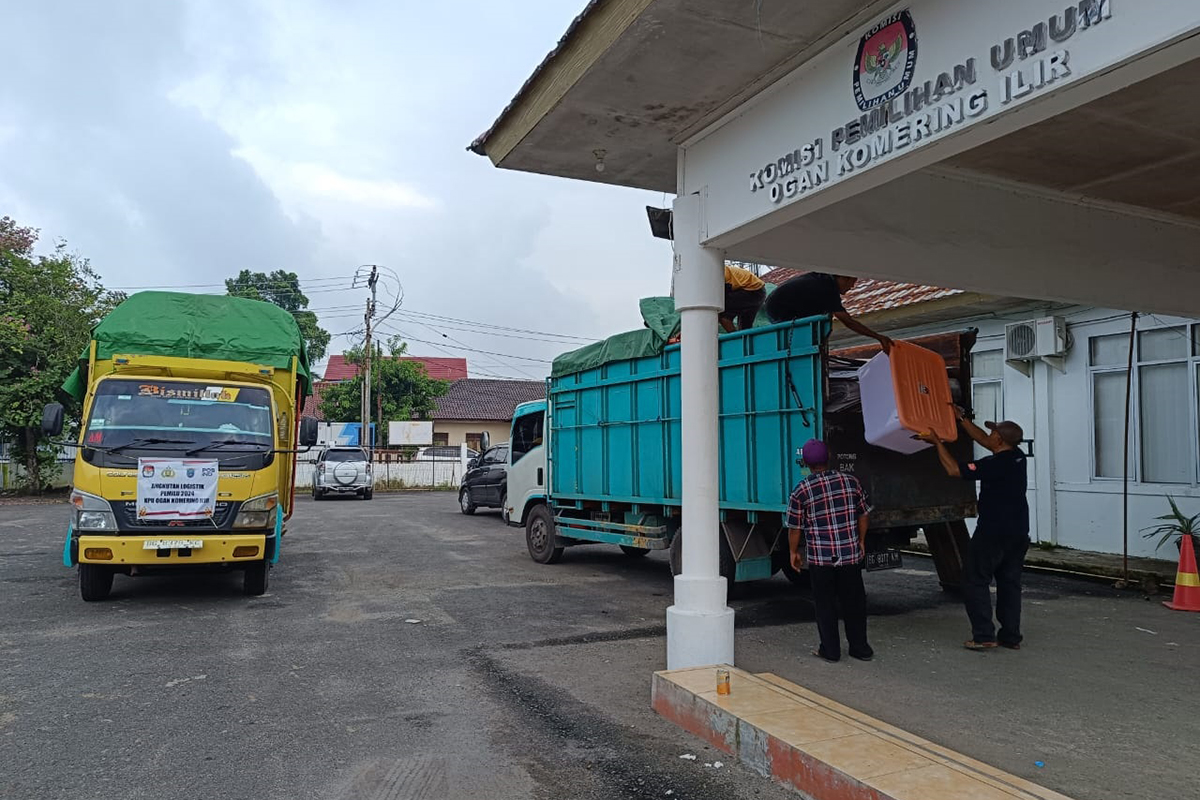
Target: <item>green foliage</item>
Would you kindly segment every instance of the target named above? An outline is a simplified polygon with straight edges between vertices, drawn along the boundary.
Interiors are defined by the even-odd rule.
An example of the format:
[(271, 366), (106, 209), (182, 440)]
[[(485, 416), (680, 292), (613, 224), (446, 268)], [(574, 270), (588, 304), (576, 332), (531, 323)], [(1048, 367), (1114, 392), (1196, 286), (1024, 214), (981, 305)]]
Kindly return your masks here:
[(30, 490), (41, 491), (43, 466), (53, 462), (53, 451), (41, 437), (40, 424), (43, 406), (58, 399), (58, 389), (76, 365), (79, 354), (88, 344), (91, 328), (125, 296), (104, 290), (87, 260), (67, 251), (65, 243), (58, 243), (50, 255), (34, 254), (38, 230), (17, 225), (11, 218), (0, 218), (0, 437), (12, 440), (17, 455), (25, 465)]
[[(382, 345), (375, 345), (371, 368), (371, 389), (370, 412), (373, 420), (377, 418), (378, 403), (382, 398), (382, 408), (385, 425), (383, 430), (376, 429), (377, 443), (386, 443), (386, 422), (426, 417), (434, 410), (437, 398), (445, 394), (450, 382), (429, 378), (423, 365), (418, 362), (400, 360), (406, 351), (406, 346), (399, 337), (394, 337), (386, 344), (391, 357), (384, 357)], [(327, 386), (322, 390), (321, 411), (326, 420), (340, 422), (361, 421), (362, 376), (358, 375), (351, 379)], [(361, 346), (346, 353), (346, 362), (361, 366), (365, 353)]]
[(1196, 536), (1200, 531), (1200, 513), (1189, 517), (1181, 512), (1176, 502), (1171, 496), (1167, 497), (1171, 509), (1170, 513), (1157, 517), (1163, 524), (1143, 529), (1143, 538), (1149, 539), (1159, 537), (1156, 550), (1173, 540), (1181, 540), (1183, 535), (1189, 535), (1193, 537), (1193, 543), (1197, 544)]
[(331, 335), (318, 325), (316, 313), (306, 310), (310, 301), (301, 291), (296, 273), (279, 270), (268, 273), (242, 270), (237, 277), (225, 280), (228, 295), (270, 302), (293, 314), (304, 339), (310, 363), (318, 362), (325, 356)]

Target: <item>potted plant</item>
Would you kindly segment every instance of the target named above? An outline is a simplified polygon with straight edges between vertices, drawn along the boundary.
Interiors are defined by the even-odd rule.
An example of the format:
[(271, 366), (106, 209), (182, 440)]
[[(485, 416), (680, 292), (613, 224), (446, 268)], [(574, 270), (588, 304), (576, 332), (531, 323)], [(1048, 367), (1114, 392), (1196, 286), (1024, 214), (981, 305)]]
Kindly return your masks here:
[(1155, 537), (1159, 538), (1156, 551), (1169, 541), (1174, 540), (1178, 550), (1181, 546), (1182, 538), (1186, 534), (1192, 537), (1192, 543), (1195, 550), (1200, 553), (1200, 514), (1189, 517), (1180, 511), (1174, 499), (1168, 495), (1167, 499), (1171, 509), (1170, 513), (1157, 517), (1163, 524), (1143, 529), (1143, 538), (1150, 539)]

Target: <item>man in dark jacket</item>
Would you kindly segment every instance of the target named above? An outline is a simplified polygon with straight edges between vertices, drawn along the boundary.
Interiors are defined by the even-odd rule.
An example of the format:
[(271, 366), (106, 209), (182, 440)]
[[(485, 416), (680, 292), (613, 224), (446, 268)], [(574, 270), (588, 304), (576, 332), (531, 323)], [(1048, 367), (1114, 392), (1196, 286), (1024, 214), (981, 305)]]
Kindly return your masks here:
[(791, 279), (778, 286), (766, 299), (766, 312), (771, 321), (777, 323), (821, 315), (831, 315), (850, 330), (878, 341), (886, 354), (893, 344), (890, 339), (854, 319), (844, 308), (842, 296), (857, 284), (857, 278), (850, 276), (838, 276), (811, 271)]
[[(934, 433), (930, 432), (919, 437), (936, 445), (942, 466), (950, 476), (979, 482), (978, 518), (969, 549), (964, 578), (964, 602), (972, 627), (972, 638), (963, 644), (970, 650), (988, 650), (1000, 645), (1017, 651), (1023, 638), (1021, 631), (1021, 581), (1023, 564), (1029, 545), (1029, 511), (1027, 499), (1027, 456), (1018, 448), (1024, 437), (1022, 428), (1014, 421), (985, 422), (989, 434), (965, 418), (961, 409), (955, 408), (961, 427), (977, 443), (993, 453), (988, 457), (959, 463)], [(996, 584), (995, 618), (1000, 624), (998, 633), (994, 624), (990, 588), (993, 579)]]

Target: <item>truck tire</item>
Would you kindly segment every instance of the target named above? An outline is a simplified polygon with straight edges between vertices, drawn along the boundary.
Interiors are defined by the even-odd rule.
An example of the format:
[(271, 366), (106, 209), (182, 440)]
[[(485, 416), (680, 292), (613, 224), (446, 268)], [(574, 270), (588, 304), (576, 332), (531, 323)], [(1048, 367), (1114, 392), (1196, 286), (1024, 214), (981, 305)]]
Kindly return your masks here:
[(364, 491), (363, 498), (365, 500), (373, 500), (373, 487)]
[(473, 515), (478, 507), (471, 501), (469, 489), (464, 488), (460, 491), (459, 500), (461, 512), (465, 515)]
[(79, 564), (79, 581), (81, 597), (85, 602), (103, 601), (109, 597), (111, 590), (115, 573), (111, 568), (90, 564)]
[[(734, 577), (736, 573), (736, 564), (732, 552), (724, 535), (719, 533), (719, 574), (729, 581), (729, 592), (732, 597), (735, 584)], [(668, 560), (672, 575), (677, 577), (682, 571), (682, 531), (677, 531), (671, 542), (668, 553)]]
[(625, 555), (634, 558), (638, 558), (643, 557), (649, 554), (650, 550), (649, 548), (643, 548), (624, 545), (620, 545), (620, 548)]
[(532, 560), (541, 564), (553, 564), (558, 562), (561, 558), (564, 548), (556, 545), (556, 532), (553, 516), (548, 508), (544, 505), (538, 505), (529, 513), (526, 528), (527, 547)]
[(244, 594), (248, 596), (261, 596), (266, 592), (269, 581), (269, 565), (265, 559), (247, 564), (244, 571), (243, 588)]

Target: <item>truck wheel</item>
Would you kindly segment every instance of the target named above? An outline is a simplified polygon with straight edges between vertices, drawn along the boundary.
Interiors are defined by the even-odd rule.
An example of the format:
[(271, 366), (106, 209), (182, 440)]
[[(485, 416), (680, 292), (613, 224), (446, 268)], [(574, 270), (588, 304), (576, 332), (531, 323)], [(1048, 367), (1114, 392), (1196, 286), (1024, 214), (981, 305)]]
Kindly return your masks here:
[(91, 564), (79, 564), (79, 581), (81, 597), (85, 601), (89, 602), (105, 600), (109, 597), (111, 590), (115, 573), (110, 568)]
[(260, 596), (266, 592), (269, 581), (269, 566), (265, 559), (247, 564), (244, 571), (243, 591), (246, 596)]
[(544, 505), (539, 505), (530, 512), (526, 527), (528, 552), (534, 561), (541, 564), (550, 564), (557, 563), (561, 558), (564, 548), (560, 546), (555, 546), (556, 536), (554, 519), (549, 509)]
[[(719, 574), (729, 580), (729, 590), (732, 596), (734, 589), (734, 577), (736, 573), (736, 564), (732, 552), (724, 535), (719, 533)], [(671, 542), (668, 553), (671, 572), (674, 577), (682, 573), (682, 530), (676, 532)]]
[(643, 557), (649, 554), (650, 549), (623, 545), (620, 545), (620, 548), (625, 555), (634, 558), (638, 558)]
[(460, 508), (464, 515), (473, 515), (476, 510), (476, 506), (471, 500), (469, 489), (464, 488), (460, 492), (459, 498)]
[(363, 498), (365, 500), (373, 500), (373, 488), (364, 491)]

